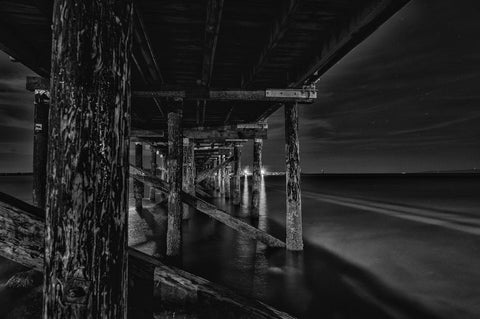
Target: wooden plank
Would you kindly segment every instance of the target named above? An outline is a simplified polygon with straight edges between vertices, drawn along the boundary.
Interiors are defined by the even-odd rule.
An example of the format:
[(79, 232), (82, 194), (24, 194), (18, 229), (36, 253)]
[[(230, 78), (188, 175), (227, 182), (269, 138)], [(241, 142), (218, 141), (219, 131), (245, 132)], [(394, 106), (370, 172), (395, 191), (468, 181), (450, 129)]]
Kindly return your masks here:
[(263, 68), (274, 50), (284, 37), (291, 24), (293, 21), (293, 17), (300, 6), (301, 0), (289, 0), (285, 2), (282, 2), (283, 6), (282, 12), (274, 22), (266, 40), (264, 46), (260, 52), (258, 58), (251, 68), (247, 69), (248, 71), (242, 75), (242, 82), (241, 87), (244, 88), (249, 87)]
[(202, 67), (202, 84), (207, 87), (210, 86), (213, 71), (215, 56), (215, 54), (218, 38), (221, 20), (224, 0), (207, 0), (206, 16), (204, 46), (203, 60)]
[(95, 1), (89, 4), (64, 0), (56, 0), (54, 4), (53, 24), (51, 94), (47, 191), (48, 195), (46, 217), (43, 316), (47, 318), (121, 318), (127, 315), (127, 229), (130, 104), (130, 70), (132, 15), (132, 0), (104, 1)]
[(182, 128), (181, 124), (182, 120), (182, 111), (178, 105), (173, 108), (177, 111), (168, 113), (168, 159), (167, 157), (169, 183), (170, 187), (168, 193), (168, 216), (167, 239), (167, 247), (166, 252), (167, 256), (179, 256), (181, 252), (182, 242), (182, 211), (180, 194), (182, 186), (183, 141), (181, 136)]
[(44, 231), (44, 210), (21, 201), (6, 194), (0, 192), (0, 252), (1, 256), (30, 268), (33, 268), (39, 271), (43, 270)]
[[(151, 311), (154, 303), (162, 302), (175, 303), (179, 308), (200, 309), (206, 318), (217, 318), (224, 317), (227, 312), (234, 318), (281, 318), (288, 319), (292, 317), (251, 298), (240, 297), (228, 289), (218, 286), (204, 279), (174, 267), (167, 266), (157, 259), (132, 248), (128, 248), (128, 276), (129, 280), (128, 295), (128, 310), (129, 318), (151, 318)], [(42, 271), (44, 259), (44, 247), (45, 211), (0, 192), (0, 255), (27, 267)]]
[(34, 132), (33, 155), (33, 204), (39, 207), (45, 208), (46, 202), (46, 187), (47, 173), (48, 141), (48, 120), (49, 114), (50, 92), (49, 90), (42, 90), (36, 89), (34, 99)]
[(176, 91), (166, 90), (144, 91), (136, 91), (132, 94), (136, 97), (145, 98), (155, 98), (153, 97), (164, 98), (170, 97), (173, 98), (182, 98), (186, 100), (197, 100), (199, 99), (209, 101), (248, 101), (271, 102), (292, 102), (297, 101), (303, 103), (313, 103), (317, 96), (317, 92), (314, 88), (310, 87), (309, 88), (295, 89), (272, 89), (251, 91), (245, 90), (210, 90), (205, 92), (189, 91)]
[(263, 139), (255, 139), (253, 145), (253, 165), (252, 198), (251, 202), (252, 210), (252, 218), (259, 218), (260, 200), (260, 192), (262, 176), (262, 161)]
[(296, 104), (285, 104), (285, 130), (286, 148), (285, 146), (286, 156), (286, 215), (287, 249), (297, 251), (303, 250), (302, 212), (301, 207), (301, 200), (300, 177), (301, 176), (300, 163), (299, 138), (298, 133), (298, 108)]
[[(249, 237), (250, 238), (255, 239), (271, 247), (285, 247), (285, 243), (263, 231), (256, 228), (238, 219), (219, 209), (214, 205), (208, 203), (194, 196), (182, 191), (181, 196), (182, 201), (197, 209), (199, 211), (217, 220)], [(156, 177), (151, 176), (148, 172), (134, 167), (132, 167), (133, 170), (131, 175), (133, 179), (137, 179), (148, 185), (152, 186), (167, 194), (169, 191), (169, 184)]]

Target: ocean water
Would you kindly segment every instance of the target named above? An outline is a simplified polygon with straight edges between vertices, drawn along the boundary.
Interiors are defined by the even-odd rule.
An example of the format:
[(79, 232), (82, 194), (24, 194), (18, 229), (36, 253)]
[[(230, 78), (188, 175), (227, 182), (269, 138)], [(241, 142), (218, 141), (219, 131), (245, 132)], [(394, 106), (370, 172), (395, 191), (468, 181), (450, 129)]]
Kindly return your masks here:
[[(302, 198), (305, 251), (301, 253), (289, 253), (281, 249), (271, 249), (240, 234), (200, 213), (187, 208), (189, 217), (183, 223), (184, 237), (181, 267), (190, 272), (230, 288), (240, 294), (252, 296), (293, 315), (303, 318), (393, 318), (401, 315), (407, 318), (480, 318), (480, 181), (478, 177), (378, 176), (341, 176), (303, 175), (302, 180)], [(165, 249), (166, 215), (164, 207), (145, 201), (142, 214), (129, 210), (129, 245), (163, 259)], [(283, 176), (267, 176), (262, 181), (260, 218), (256, 226), (283, 240), (285, 236), (285, 189)], [(209, 200), (236, 217), (252, 222), (248, 216), (251, 197), (251, 179), (242, 177), (242, 202), (240, 207), (234, 207), (216, 191)], [(0, 177), (0, 191), (31, 202), (31, 177)], [(4, 289), (0, 293), (0, 318), (21, 298)], [(1, 258), (0, 263), (0, 282), (4, 282), (15, 272), (23, 268)]]

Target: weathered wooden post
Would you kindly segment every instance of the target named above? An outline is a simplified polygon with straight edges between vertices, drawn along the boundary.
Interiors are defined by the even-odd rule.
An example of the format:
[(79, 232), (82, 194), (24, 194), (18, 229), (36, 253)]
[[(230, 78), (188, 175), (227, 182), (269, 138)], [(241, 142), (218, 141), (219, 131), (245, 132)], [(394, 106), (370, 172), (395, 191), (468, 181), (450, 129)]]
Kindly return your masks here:
[(46, 183), (47, 167), (48, 133), (48, 124), (50, 92), (46, 90), (35, 89), (34, 106), (34, 131), (33, 154), (33, 204), (38, 207), (45, 208), (46, 200)]
[(260, 195), (260, 191), (262, 175), (262, 158), (263, 140), (255, 138), (253, 145), (254, 150), (253, 159), (253, 173), (252, 180), (253, 178), (252, 193), (252, 218), (259, 218)]
[[(134, 180), (133, 182), (134, 194), (135, 204), (135, 208), (138, 213), (141, 213), (143, 209), (143, 203), (142, 203), (144, 195), (144, 185), (141, 181)], [(143, 147), (142, 143), (138, 142), (139, 143), (135, 143), (135, 166), (142, 169), (143, 167)]]
[[(218, 171), (219, 177), (220, 193), (223, 197), (225, 194), (225, 167), (223, 167)], [(220, 160), (220, 164), (222, 164), (225, 162), (225, 158), (224, 154), (219, 156)]]
[(168, 156), (167, 160), (168, 170), (168, 178), (170, 186), (170, 190), (168, 196), (168, 218), (167, 241), (167, 256), (177, 256), (181, 254), (182, 238), (182, 209), (180, 196), (180, 192), (182, 188), (182, 165), (183, 161), (182, 130), (182, 100), (178, 99), (173, 102), (173, 111), (168, 114)]
[(226, 166), (225, 171), (225, 196), (228, 200), (231, 196), (231, 191), (230, 174), (231, 166), (230, 164)]
[(160, 151), (159, 158), (159, 162), (160, 174), (160, 178), (165, 180), (166, 178), (167, 180), (166, 174), (165, 159), (165, 155), (161, 152)]
[[(183, 172), (182, 179), (183, 177), (182, 187), (184, 191), (191, 195), (195, 196), (195, 181), (194, 150), (194, 141), (187, 138), (183, 138)], [(190, 219), (190, 209), (189, 204), (183, 203), (183, 219)]]
[(300, 177), (301, 172), (300, 167), (300, 158), (298, 128), (298, 111), (296, 102), (289, 104), (285, 104), (285, 133), (286, 145), (285, 149), (286, 155), (286, 228), (287, 235), (286, 242), (287, 249), (296, 251), (303, 250), (301, 200)]
[(100, 0), (88, 2), (67, 0), (58, 0), (54, 2), (53, 19), (52, 62), (48, 160), (44, 279), (43, 318), (125, 318), (127, 309), (127, 223), (128, 201), (130, 100), (130, 67), (132, 23), (132, 0)]
[[(152, 175), (155, 176), (157, 175), (157, 152), (154, 146), (152, 145), (150, 146), (151, 154), (151, 159), (150, 163), (151, 171)], [(155, 189), (152, 187), (150, 187), (150, 197), (149, 195), (150, 201), (154, 202), (155, 200)]]
[(195, 195), (195, 169), (194, 152), (194, 148), (195, 144), (194, 141), (184, 137), (183, 141), (183, 145), (184, 155), (183, 153), (184, 163), (183, 186), (184, 191), (192, 195)]
[(241, 192), (240, 188), (241, 184), (241, 147), (239, 144), (235, 144), (234, 149), (233, 155), (234, 157), (234, 165), (232, 183), (232, 188), (231, 192), (233, 197), (233, 204), (236, 205), (240, 205), (241, 201), (241, 195), (240, 197)]

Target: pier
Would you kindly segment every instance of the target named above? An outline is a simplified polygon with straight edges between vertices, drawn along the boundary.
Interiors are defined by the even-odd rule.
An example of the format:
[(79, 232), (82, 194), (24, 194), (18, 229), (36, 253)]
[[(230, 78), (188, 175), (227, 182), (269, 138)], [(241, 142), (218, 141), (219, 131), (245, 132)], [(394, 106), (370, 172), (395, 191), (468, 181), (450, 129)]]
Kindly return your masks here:
[[(0, 48), (11, 56), (13, 61), (23, 63), (39, 76), (26, 78), (26, 89), (32, 92), (32, 107), (35, 111), (34, 124), (33, 206), (0, 193), (0, 255), (44, 273), (43, 318), (152, 318), (155, 289), (165, 298), (167, 291), (181, 305), (192, 302), (219, 316), (225, 311), (236, 317), (261, 318), (287, 318), (291, 316), (255, 300), (239, 296), (182, 270), (178, 258), (182, 253), (182, 228), (191, 208), (269, 247), (296, 252), (303, 251), (300, 146), (298, 111), (317, 99), (315, 84), (327, 70), (408, 2), (404, 0), (345, 1), (340, 2), (287, 0), (251, 1), (208, 0), (199, 2), (108, 0), (86, 2), (69, 0), (43, 1), (1, 1)], [(285, 156), (286, 222), (284, 238), (278, 238), (257, 227), (263, 143), (268, 137), (268, 117), (281, 107), (285, 113), (285, 149), (279, 150)], [(168, 212), (165, 259), (147, 256), (128, 246), (127, 229), (128, 199), (130, 190), (134, 194), (136, 213), (142, 214), (146, 197), (154, 204), (165, 200)], [(252, 152), (254, 160), (250, 223), (231, 215), (205, 200), (205, 195), (212, 191), (219, 192), (233, 207), (241, 204), (242, 153)], [(150, 164), (144, 161), (145, 152), (150, 152)], [(247, 141), (253, 141), (253, 150), (245, 148)], [(132, 149), (135, 160), (130, 164), (129, 155)], [(129, 190), (129, 178), (133, 178), (133, 189)]]

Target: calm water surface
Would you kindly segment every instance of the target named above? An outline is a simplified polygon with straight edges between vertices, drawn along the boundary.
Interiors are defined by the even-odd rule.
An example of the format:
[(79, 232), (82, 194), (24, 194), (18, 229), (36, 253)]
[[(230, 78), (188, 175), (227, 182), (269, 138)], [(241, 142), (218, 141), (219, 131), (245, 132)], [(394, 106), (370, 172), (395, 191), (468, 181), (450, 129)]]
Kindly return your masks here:
[[(421, 177), (344, 177), (304, 176), (302, 181), (305, 248), (303, 253), (287, 253), (281, 249), (270, 249), (189, 208), (189, 219), (184, 221), (184, 244), (181, 267), (195, 274), (229, 287), (241, 294), (253, 296), (293, 315), (305, 318), (390, 318), (399, 313), (409, 318), (445, 317), (474, 318), (479, 315), (480, 277), (480, 241), (475, 233), (480, 227), (480, 180), (470, 177), (435, 178)], [(129, 214), (129, 245), (148, 253), (163, 258), (165, 250), (166, 216), (164, 207), (145, 200), (145, 210), (139, 215), (131, 208)], [(284, 176), (265, 177), (262, 183), (260, 219), (254, 225), (284, 240), (285, 207)], [(211, 201), (231, 214), (248, 221), (251, 180), (242, 178), (242, 205), (236, 209), (216, 191)], [(31, 201), (31, 177), (0, 177), (0, 190), (26, 201)], [(5, 281), (18, 267), (3, 259), (0, 263), (0, 281)], [(0, 305), (5, 305), (11, 297), (0, 292)]]

